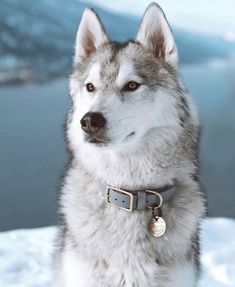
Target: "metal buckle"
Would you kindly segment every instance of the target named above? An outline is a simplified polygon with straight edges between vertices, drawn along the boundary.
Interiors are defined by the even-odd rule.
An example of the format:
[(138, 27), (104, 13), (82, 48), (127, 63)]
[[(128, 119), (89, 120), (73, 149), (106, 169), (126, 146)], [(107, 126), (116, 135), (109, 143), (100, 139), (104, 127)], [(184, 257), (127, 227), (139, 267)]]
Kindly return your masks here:
[[(154, 206), (154, 209), (158, 209), (162, 206), (163, 202), (163, 198), (161, 194), (159, 192), (151, 190), (146, 190), (146, 194), (147, 192), (150, 193), (154, 194), (158, 196), (160, 200), (160, 202), (158, 206)], [(147, 208), (149, 208), (153, 209), (153, 207), (147, 206)]]
[[(116, 188), (111, 186), (107, 186), (108, 189), (106, 195), (106, 199), (105, 201), (107, 205), (114, 206), (126, 211), (131, 212), (133, 211), (133, 207), (134, 195), (132, 193), (125, 190)], [(129, 208), (120, 207), (120, 206), (113, 204), (109, 201), (110, 194), (110, 190), (112, 190), (117, 191), (121, 193), (126, 194), (128, 195), (130, 199), (130, 203)]]

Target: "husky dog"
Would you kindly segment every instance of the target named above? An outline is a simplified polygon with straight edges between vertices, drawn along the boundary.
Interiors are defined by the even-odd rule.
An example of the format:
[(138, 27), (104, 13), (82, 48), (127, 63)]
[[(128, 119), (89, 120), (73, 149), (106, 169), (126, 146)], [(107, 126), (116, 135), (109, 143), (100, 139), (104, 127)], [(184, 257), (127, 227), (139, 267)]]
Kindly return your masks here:
[[(151, 3), (145, 12), (136, 39), (122, 43), (110, 41), (97, 15), (90, 8), (84, 11), (77, 33), (74, 67), (70, 79), (70, 90), (72, 105), (67, 124), (67, 132), (68, 146), (72, 154), (71, 164), (64, 180), (60, 198), (60, 208), (61, 220), (59, 236), (59, 246), (55, 258), (54, 287), (192, 287), (197, 285), (199, 273), (199, 243), (200, 223), (205, 214), (206, 199), (198, 180), (198, 159), (199, 125), (197, 113), (192, 101), (181, 82), (177, 66), (177, 50), (171, 30), (162, 10), (157, 4)], [(162, 234), (156, 234), (153, 227), (156, 222), (156, 229)], [(163, 219), (162, 226), (157, 220)], [(164, 196), (169, 190), (168, 199)]]

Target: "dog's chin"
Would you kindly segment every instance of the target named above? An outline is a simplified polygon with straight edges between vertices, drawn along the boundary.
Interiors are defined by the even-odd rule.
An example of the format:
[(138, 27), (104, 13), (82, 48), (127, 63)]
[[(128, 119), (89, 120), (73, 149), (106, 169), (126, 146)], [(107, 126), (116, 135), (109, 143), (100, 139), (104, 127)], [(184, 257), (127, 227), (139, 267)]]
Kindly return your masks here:
[(95, 146), (107, 146), (110, 142), (110, 140), (102, 137), (90, 136), (85, 136), (84, 139), (85, 142)]
[(111, 146), (122, 145), (126, 143), (130, 143), (135, 136), (136, 134), (135, 132), (131, 132), (129, 133), (121, 139), (119, 140), (112, 140), (107, 138), (94, 136), (84, 136), (84, 142), (88, 143), (94, 146), (104, 147)]

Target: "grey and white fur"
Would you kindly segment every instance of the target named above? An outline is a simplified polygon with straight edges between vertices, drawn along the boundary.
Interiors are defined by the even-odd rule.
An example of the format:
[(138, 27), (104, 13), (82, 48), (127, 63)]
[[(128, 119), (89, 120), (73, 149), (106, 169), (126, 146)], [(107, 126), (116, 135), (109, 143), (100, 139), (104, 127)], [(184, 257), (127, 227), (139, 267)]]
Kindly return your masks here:
[[(67, 123), (67, 135), (68, 147), (72, 154), (72, 160), (64, 180), (59, 200), (61, 221), (59, 228), (58, 245), (54, 260), (54, 287), (196, 287), (198, 280), (200, 267), (199, 256), (200, 223), (206, 212), (206, 198), (198, 180), (198, 162), (199, 124), (197, 112), (193, 102), (182, 84), (177, 65), (177, 50), (171, 30), (162, 10), (157, 4), (151, 3), (148, 7), (143, 17), (136, 40), (123, 43), (111, 42), (105, 32), (100, 20), (93, 10), (87, 8), (83, 13), (77, 34), (73, 71), (70, 78), (70, 91), (72, 104)], [(170, 183), (175, 186), (176, 192), (171, 201), (163, 203), (162, 215), (167, 225), (166, 233), (162, 237), (156, 238), (149, 234), (147, 226), (151, 215), (151, 209), (136, 210), (131, 213), (106, 204), (102, 190), (105, 184), (132, 191), (150, 188), (158, 188)], [(96, 132), (86, 132), (81, 126), (81, 120), (88, 112), (101, 114), (105, 122)]]

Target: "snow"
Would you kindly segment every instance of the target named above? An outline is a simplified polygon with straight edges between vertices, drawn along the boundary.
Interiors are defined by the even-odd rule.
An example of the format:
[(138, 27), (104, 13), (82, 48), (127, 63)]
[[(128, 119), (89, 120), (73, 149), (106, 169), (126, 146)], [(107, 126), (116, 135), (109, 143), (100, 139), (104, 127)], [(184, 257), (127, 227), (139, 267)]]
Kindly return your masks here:
[[(4, 232), (0, 233), (0, 287), (51, 287), (51, 265), (54, 242), (56, 231), (56, 227), (47, 227), (37, 229), (19, 230)], [(228, 286), (235, 287), (235, 220), (224, 218), (212, 218), (204, 221), (202, 227), (202, 253), (201, 257), (202, 265), (202, 276), (200, 282), (199, 287), (226, 287)]]
[(203, 269), (202, 277), (200, 287), (216, 287), (235, 286), (235, 222), (233, 219), (217, 218), (215, 219), (211, 219), (205, 220), (202, 229), (202, 253), (201, 258)]
[(4, 232), (0, 233), (0, 287), (43, 287), (50, 286), (51, 274), (51, 261), (53, 250), (53, 240), (55, 236), (56, 228), (54, 227), (48, 227), (44, 228), (19, 230)]

